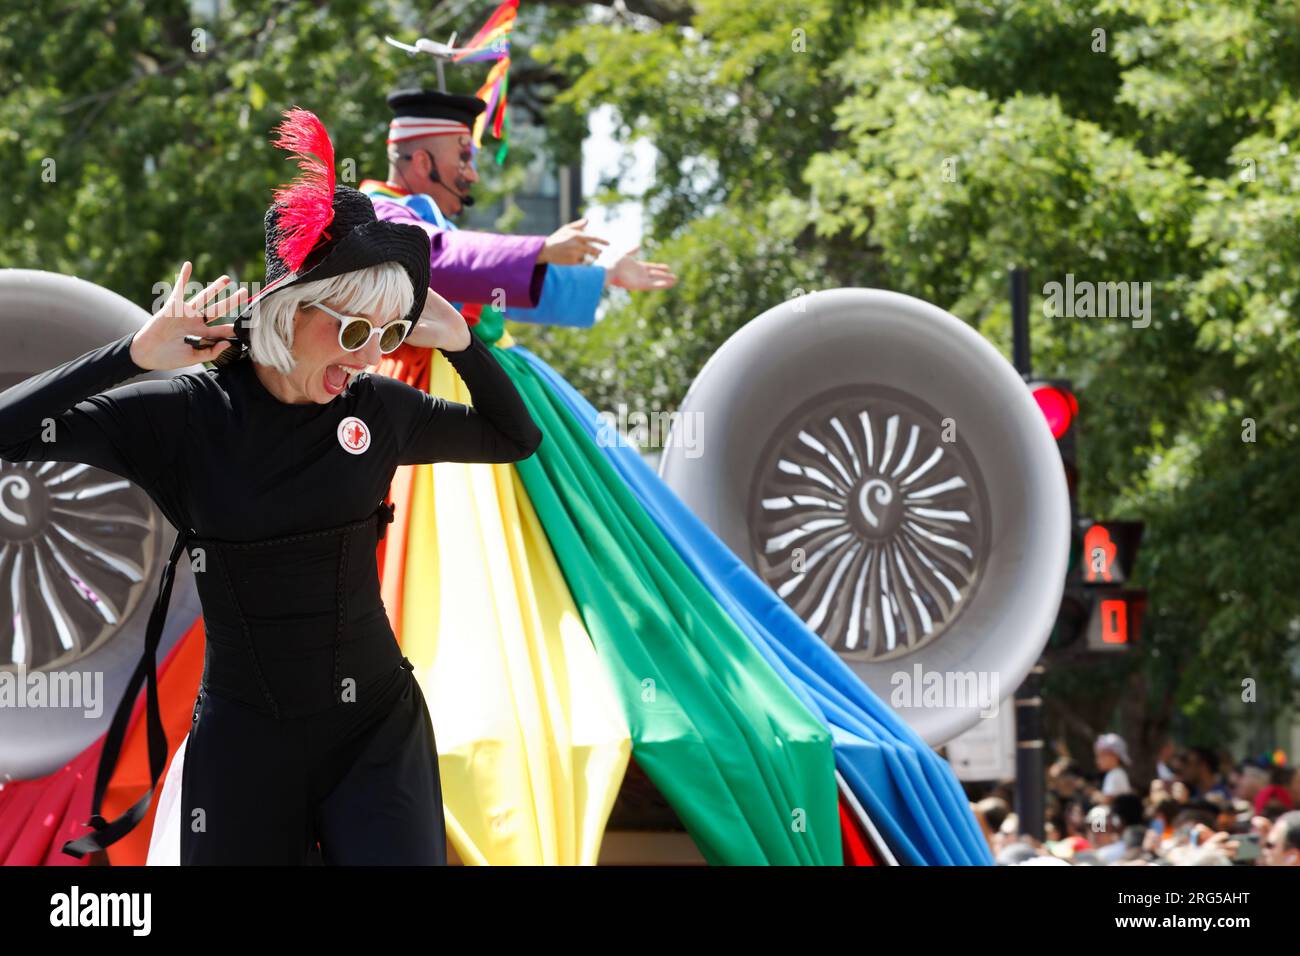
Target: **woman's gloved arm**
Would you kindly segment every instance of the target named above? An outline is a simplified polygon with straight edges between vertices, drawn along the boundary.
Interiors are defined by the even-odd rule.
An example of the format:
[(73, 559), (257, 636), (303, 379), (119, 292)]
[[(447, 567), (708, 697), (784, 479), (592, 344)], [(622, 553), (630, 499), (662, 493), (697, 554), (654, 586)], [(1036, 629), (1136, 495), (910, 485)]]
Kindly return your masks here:
[(541, 443), (542, 435), (513, 382), (483, 341), (471, 333), (463, 316), (430, 287), (421, 314), (408, 340), (418, 336), (421, 347), (438, 347), (471, 391), (472, 406), (447, 400), (379, 374), (369, 377), (387, 408), (397, 436), (399, 464), (431, 463), (441, 461), (503, 463), (521, 460), (531, 455)]
[(147, 381), (113, 388), (145, 371), (133, 361), (130, 351), (134, 332), (43, 373), (40, 373), (0, 393), (0, 457), (7, 461), (55, 461), (84, 463), (117, 474), (147, 489), (176, 450), (179, 430), (184, 426), (186, 396), (180, 392), (175, 379)]
[(400, 465), (446, 461), (503, 463), (521, 460), (531, 455), (542, 442), (542, 433), (530, 415), (514, 383), (482, 340), (471, 334), (469, 347), (458, 351), (440, 349), (468, 386), (473, 400), (473, 406), (451, 401), (378, 374), (371, 377), (392, 417), (398, 437)]

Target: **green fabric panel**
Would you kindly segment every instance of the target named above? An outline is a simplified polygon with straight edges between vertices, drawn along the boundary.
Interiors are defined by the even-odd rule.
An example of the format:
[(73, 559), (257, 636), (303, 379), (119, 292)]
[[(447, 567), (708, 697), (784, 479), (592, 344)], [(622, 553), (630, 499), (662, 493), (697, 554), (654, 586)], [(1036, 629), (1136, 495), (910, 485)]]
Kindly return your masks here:
[(479, 321), (470, 329), (489, 345), (496, 343), (503, 333), (505, 320), (504, 315), (501, 311), (490, 305), (484, 305), (481, 311)]
[(523, 361), (505, 349), (493, 350), (514, 381), (545, 437), (536, 454), (516, 464), (600, 657), (611, 674), (631, 729), (635, 758), (676, 811), (709, 864), (843, 865), (831, 734), (794, 695), (686, 565), (572, 414)]

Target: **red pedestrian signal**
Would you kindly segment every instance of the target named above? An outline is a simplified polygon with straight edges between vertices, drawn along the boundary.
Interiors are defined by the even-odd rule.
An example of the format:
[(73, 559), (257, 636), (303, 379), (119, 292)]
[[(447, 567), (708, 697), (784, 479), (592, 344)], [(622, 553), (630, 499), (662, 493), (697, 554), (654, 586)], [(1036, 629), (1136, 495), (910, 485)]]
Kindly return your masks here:
[(1137, 553), (1144, 530), (1144, 521), (1104, 521), (1087, 524), (1083, 534), (1080, 567), (1083, 582), (1088, 585), (1121, 585), (1127, 581), (1135, 565)]
[(1107, 588), (1097, 590), (1087, 630), (1087, 648), (1093, 651), (1123, 651), (1138, 641), (1147, 601), (1147, 591), (1134, 589)]
[(1127, 609), (1128, 605), (1126, 600), (1121, 599), (1102, 599), (1100, 608), (1101, 642), (1108, 644), (1127, 644), (1129, 638)]
[(1106, 527), (1100, 524), (1093, 524), (1084, 535), (1084, 555), (1083, 578), (1086, 583), (1113, 583), (1115, 579), (1114, 567), (1117, 549)]

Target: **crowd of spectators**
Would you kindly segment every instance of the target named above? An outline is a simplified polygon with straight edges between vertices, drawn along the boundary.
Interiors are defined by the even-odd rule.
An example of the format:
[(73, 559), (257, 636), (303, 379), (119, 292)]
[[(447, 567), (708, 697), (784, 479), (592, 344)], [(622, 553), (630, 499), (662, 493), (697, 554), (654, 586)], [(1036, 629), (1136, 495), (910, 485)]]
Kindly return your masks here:
[(1154, 778), (1135, 782), (1127, 743), (1117, 733), (1102, 734), (1094, 743), (1095, 773), (1088, 773), (1074, 760), (1062, 756), (1048, 771), (1044, 840), (1022, 833), (1013, 807), (1013, 785), (1005, 782), (972, 806), (999, 865), (1235, 865), (1300, 866), (1300, 770), (1265, 760), (1225, 763), (1213, 748), (1166, 745), (1156, 761)]

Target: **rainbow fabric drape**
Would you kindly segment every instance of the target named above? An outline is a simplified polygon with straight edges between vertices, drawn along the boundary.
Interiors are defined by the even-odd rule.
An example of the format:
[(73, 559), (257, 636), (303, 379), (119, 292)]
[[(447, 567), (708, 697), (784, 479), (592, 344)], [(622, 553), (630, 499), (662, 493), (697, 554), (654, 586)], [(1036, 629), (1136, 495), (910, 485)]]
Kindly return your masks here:
[[(538, 405), (547, 403), (609, 461), (615, 483), (625, 485), (671, 542), (681, 560), (802, 703), (833, 736), (836, 766), (901, 863), (984, 864), (993, 860), (952, 770), (824, 644), (722, 541), (683, 505), (634, 451), (561, 376), (521, 345), (505, 350), (501, 357), (539, 422)], [(524, 470), (543, 453), (520, 464)]]
[[(502, 332), (500, 315), (489, 309), (473, 331), (497, 346), (496, 352), (547, 438), (532, 458), (511, 466), (454, 466), (510, 470), (514, 505), (535, 516), (623, 711), (636, 761), (674, 807), (707, 860), (714, 863), (839, 863), (842, 804), (837, 806), (834, 775), (837, 769), (900, 862), (966, 864), (992, 862), (989, 852), (951, 770), (823, 644), (760, 580), (672, 495), (635, 452), (602, 429), (595, 411), (553, 370)], [(407, 656), (431, 637), (404, 616), (414, 580), (427, 580), (409, 567), (421, 511), (412, 501), (405, 548), (408, 568), (384, 567), (385, 597)], [(394, 361), (386, 373), (455, 400), (468, 401), (468, 392), (437, 352)], [(436, 486), (445, 465), (423, 466)]]

